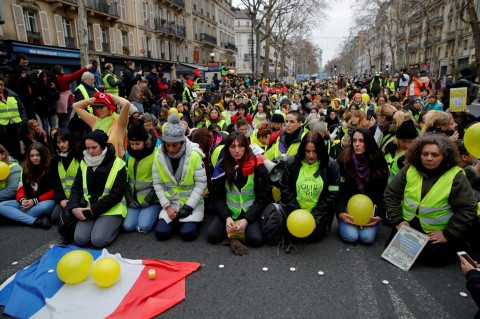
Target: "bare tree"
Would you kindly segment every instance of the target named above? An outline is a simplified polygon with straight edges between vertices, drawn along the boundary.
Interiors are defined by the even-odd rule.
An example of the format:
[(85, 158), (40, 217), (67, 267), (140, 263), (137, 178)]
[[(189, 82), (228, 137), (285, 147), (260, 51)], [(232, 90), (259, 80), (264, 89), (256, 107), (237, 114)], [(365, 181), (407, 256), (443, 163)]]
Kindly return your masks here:
[(480, 77), (480, 27), (478, 18), (477, 13), (475, 9), (475, 5), (474, 0), (467, 0), (467, 1), (462, 8), (460, 17), (463, 22), (470, 24), (472, 30), (473, 38), (475, 49), (475, 60), (477, 77)]

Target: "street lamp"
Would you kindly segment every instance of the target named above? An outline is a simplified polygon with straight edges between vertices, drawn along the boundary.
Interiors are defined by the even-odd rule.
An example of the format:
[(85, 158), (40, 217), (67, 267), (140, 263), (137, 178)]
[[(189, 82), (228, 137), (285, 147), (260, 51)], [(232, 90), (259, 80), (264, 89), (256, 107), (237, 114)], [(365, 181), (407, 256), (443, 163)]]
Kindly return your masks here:
[(215, 60), (215, 53), (213, 52), (210, 53), (210, 58), (212, 62)]

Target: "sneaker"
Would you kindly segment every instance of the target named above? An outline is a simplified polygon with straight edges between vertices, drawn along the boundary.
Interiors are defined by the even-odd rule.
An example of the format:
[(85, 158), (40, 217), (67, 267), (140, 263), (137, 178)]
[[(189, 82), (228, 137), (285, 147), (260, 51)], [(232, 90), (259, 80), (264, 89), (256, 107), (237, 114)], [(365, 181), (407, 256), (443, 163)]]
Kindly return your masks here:
[(34, 222), (32, 226), (35, 228), (50, 229), (52, 225), (51, 224), (47, 217), (38, 217)]

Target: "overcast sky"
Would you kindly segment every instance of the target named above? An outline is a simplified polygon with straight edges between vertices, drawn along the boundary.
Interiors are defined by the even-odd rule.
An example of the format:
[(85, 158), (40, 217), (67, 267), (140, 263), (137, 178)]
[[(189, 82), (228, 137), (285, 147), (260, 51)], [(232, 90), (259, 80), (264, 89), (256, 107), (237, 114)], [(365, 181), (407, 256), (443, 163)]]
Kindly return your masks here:
[[(352, 25), (351, 21), (353, 12), (351, 8), (355, 0), (327, 0), (331, 6), (330, 10), (326, 10), (326, 18), (324, 22), (312, 31), (312, 42), (320, 47), (323, 51), (323, 59), (322, 64), (325, 65), (325, 63), (335, 57), (339, 47), (344, 37), (348, 36), (348, 30)], [(240, 0), (233, 0), (232, 6), (236, 7), (241, 4)]]

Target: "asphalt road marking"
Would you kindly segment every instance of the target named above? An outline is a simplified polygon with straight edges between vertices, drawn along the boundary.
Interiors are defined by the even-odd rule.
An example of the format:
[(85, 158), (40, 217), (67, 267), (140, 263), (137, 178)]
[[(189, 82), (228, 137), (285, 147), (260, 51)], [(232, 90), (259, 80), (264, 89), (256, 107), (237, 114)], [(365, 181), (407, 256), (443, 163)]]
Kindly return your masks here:
[(410, 319), (417, 318), (412, 314), (414, 313), (411, 313), (406, 305), (400, 297), (391, 286), (388, 286), (388, 291), (390, 295), (395, 312), (397, 318), (402, 319)]
[(2, 269), (0, 272), (0, 284), (2, 283), (10, 277), (20, 269), (26, 267), (38, 259), (53, 245), (57, 244), (61, 244), (60, 239), (56, 239), (48, 242), (38, 248), (31, 253), (25, 256), (19, 260), (15, 267), (10, 267), (6, 269)]
[(371, 282), (369, 273), (368, 268), (363, 255), (360, 254), (357, 250), (353, 250), (353, 260), (355, 260), (355, 267), (354, 284), (356, 288), (355, 292), (357, 304), (357, 308), (358, 318), (379, 318), (381, 317), (379, 312), (378, 305), (375, 295), (372, 282)]

